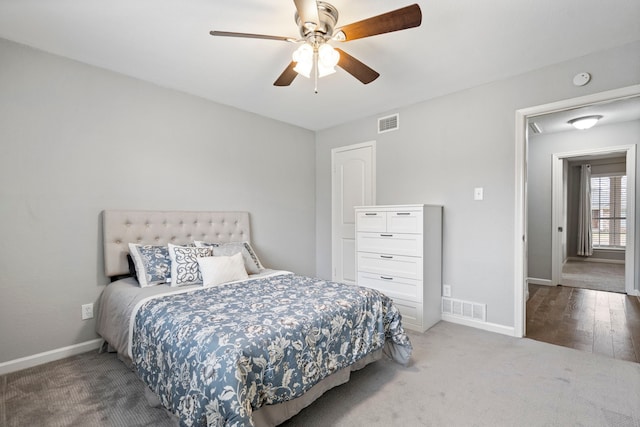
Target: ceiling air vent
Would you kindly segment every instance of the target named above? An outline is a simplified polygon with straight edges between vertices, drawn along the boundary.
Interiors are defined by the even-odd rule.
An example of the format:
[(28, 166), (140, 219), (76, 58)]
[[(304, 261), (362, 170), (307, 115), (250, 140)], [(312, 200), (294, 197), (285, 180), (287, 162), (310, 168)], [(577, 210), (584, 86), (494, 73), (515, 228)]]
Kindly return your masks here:
[(392, 115), (384, 117), (378, 119), (378, 134), (396, 130), (399, 128), (399, 114), (397, 113)]

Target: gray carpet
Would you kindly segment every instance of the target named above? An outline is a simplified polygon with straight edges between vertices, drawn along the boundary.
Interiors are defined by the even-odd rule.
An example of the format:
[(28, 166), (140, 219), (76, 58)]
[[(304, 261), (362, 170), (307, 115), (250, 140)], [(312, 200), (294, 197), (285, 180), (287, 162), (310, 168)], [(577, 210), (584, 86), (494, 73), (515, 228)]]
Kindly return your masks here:
[(625, 293), (625, 286), (624, 282), (625, 268), (624, 264), (617, 264), (597, 262), (581, 261), (567, 261), (563, 267), (562, 271), (561, 284), (564, 286), (576, 287), (594, 290), (613, 292)]
[(145, 385), (113, 354), (99, 354), (96, 350), (18, 372), (0, 376), (0, 426), (4, 427), (45, 426), (49, 427), (78, 426), (173, 426), (167, 413), (161, 409), (149, 407), (145, 396)]
[[(350, 382), (330, 391), (283, 426), (605, 426), (640, 427), (640, 364), (618, 360), (527, 339), (517, 339), (445, 322), (441, 322), (424, 334), (409, 333), (415, 348), (411, 364), (406, 368), (384, 359), (354, 374)], [(114, 355), (91, 352), (64, 360), (0, 377), (0, 426), (170, 426), (171, 422), (164, 412), (147, 406), (141, 383)]]

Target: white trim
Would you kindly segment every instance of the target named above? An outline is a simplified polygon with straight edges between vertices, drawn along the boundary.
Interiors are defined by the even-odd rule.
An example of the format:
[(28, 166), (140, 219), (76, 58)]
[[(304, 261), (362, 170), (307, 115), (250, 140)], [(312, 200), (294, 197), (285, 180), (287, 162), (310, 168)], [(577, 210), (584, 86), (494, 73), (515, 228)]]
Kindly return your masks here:
[[(561, 280), (563, 258), (564, 254), (560, 255), (561, 249), (561, 245), (566, 242), (566, 235), (567, 231), (564, 219), (564, 213), (565, 205), (564, 201), (565, 169), (565, 159), (556, 154), (552, 155), (551, 201), (551, 213), (552, 217), (551, 232), (552, 241), (551, 262), (552, 269), (551, 278), (551, 284), (555, 286), (559, 284)], [(562, 237), (558, 231), (561, 226), (563, 228)]]
[(526, 278), (527, 284), (531, 284), (547, 286), (555, 286), (552, 281), (552, 280), (547, 279), (533, 278)]
[(515, 186), (514, 232), (514, 337), (524, 337), (526, 325), (524, 304), (526, 300), (525, 296), (529, 291), (525, 291), (527, 272), (526, 266), (527, 248), (526, 198), (527, 154), (526, 146), (527, 134), (527, 113), (519, 109), (516, 113), (515, 130), (516, 134), (515, 161)]
[[(527, 118), (536, 116), (556, 112), (591, 104), (636, 96), (640, 95), (640, 84), (561, 101), (517, 110), (515, 114), (515, 166), (514, 253), (514, 336), (524, 337), (526, 327), (525, 296), (524, 292), (526, 273), (526, 215), (526, 173), (527, 161), (526, 157), (527, 139)], [(634, 289), (627, 294), (635, 294), (640, 292)]]
[(590, 257), (586, 258), (578, 257), (568, 257), (568, 260), (579, 262), (591, 262), (600, 263), (621, 264), (625, 264), (625, 261), (621, 260), (610, 259), (602, 258), (598, 258)]
[[(635, 227), (637, 222), (636, 213), (636, 197), (630, 197), (627, 201), (627, 217), (633, 219), (630, 224), (627, 220), (627, 230), (625, 258), (625, 291), (631, 295), (634, 291), (638, 291), (637, 284), (635, 283), (636, 271), (637, 266), (635, 253), (636, 243), (635, 241), (636, 233)], [(626, 163), (627, 183), (627, 191), (631, 191), (631, 194), (636, 195), (638, 190), (636, 187), (636, 145), (631, 145), (627, 153)]]
[(618, 253), (626, 251), (626, 247), (613, 247), (603, 246), (594, 246), (594, 251), (596, 251), (604, 253), (608, 252), (611, 253)]
[(98, 349), (102, 344), (103, 340), (99, 338), (93, 340), (36, 354), (0, 363), (0, 375), (2, 375), (36, 366), (68, 357)]
[(501, 334), (511, 336), (515, 336), (513, 327), (510, 327), (493, 323), (477, 321), (477, 320), (468, 319), (449, 314), (442, 313), (442, 320), (445, 321), (487, 331)]

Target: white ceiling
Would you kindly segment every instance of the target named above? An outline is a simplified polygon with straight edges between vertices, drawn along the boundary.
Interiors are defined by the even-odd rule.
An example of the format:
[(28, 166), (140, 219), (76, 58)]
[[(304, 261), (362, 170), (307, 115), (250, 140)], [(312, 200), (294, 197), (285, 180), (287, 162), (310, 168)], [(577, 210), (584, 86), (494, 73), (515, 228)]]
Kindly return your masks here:
[(595, 126), (602, 126), (615, 123), (630, 121), (640, 120), (640, 96), (633, 97), (614, 101), (595, 104), (568, 110), (533, 117), (529, 119), (529, 123), (534, 122), (543, 134), (548, 134), (569, 131), (577, 131), (574, 127), (568, 123), (569, 120), (581, 117), (593, 115), (601, 115), (602, 117)]
[[(211, 37), (208, 31), (219, 30), (299, 37), (294, 18), (294, 1), (220, 0), (0, 0), (0, 37), (60, 55), (312, 130), (318, 130), (515, 75), (601, 50), (640, 40), (640, 0), (443, 0), (419, 1), (423, 16), (422, 25), (418, 28), (342, 43), (341, 48), (379, 72), (382, 77), (365, 86), (341, 69), (335, 74), (319, 80), (319, 94), (314, 94), (312, 81), (299, 76), (289, 87), (274, 87), (273, 83), (290, 61), (295, 45), (280, 41)], [(338, 26), (343, 25), (409, 5), (411, 0), (329, 0), (340, 12)]]

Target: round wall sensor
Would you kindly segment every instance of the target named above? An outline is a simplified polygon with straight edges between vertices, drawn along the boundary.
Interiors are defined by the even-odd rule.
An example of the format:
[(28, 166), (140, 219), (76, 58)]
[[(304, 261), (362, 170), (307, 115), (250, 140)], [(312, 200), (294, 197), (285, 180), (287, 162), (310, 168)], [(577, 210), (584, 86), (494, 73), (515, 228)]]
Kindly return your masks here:
[(576, 86), (583, 86), (587, 84), (590, 80), (591, 78), (590, 74), (586, 72), (584, 72), (577, 74), (573, 79), (573, 84)]

